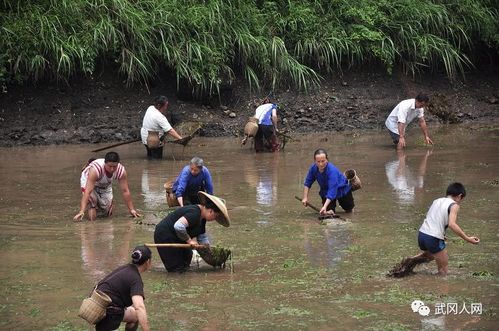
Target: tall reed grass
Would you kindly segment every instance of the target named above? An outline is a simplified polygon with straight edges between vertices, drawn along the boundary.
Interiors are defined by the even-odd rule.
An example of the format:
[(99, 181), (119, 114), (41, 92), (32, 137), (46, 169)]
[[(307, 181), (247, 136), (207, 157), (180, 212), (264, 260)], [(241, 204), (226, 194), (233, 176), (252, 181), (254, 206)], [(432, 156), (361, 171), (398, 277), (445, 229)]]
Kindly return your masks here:
[(190, 84), (193, 94), (217, 93), (222, 83), (243, 77), (251, 88), (287, 86), (307, 90), (320, 83), (321, 75), (373, 63), (384, 66), (388, 72), (400, 64), (408, 72), (444, 70), (451, 79), (473, 65), (473, 59), (484, 45), (497, 54), (499, 47), (499, 16), (493, 0), (456, 0), (448, 2), (435, 0), (287, 0), (265, 1), (219, 0), (4, 0), (0, 2), (0, 83), (29, 83), (44, 80), (67, 80), (74, 75), (94, 75), (98, 67), (114, 65), (129, 85), (148, 83), (166, 70), (175, 73), (178, 84), (182, 79)]

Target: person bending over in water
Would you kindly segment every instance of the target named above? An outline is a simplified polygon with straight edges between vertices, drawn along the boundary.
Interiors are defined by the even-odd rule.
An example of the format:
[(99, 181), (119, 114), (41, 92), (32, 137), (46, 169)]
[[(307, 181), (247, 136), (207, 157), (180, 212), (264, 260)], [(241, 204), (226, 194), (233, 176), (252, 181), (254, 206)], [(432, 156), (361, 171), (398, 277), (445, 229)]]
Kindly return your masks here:
[(309, 190), (313, 183), (317, 180), (320, 187), (319, 195), (321, 196), (323, 206), (320, 210), (320, 215), (335, 215), (336, 207), (336, 201), (338, 201), (341, 207), (347, 212), (352, 212), (354, 207), (354, 200), (351, 188), (346, 177), (331, 163), (328, 160), (327, 152), (323, 149), (317, 149), (314, 153), (314, 164), (310, 167), (304, 182), (304, 189), (302, 202), (305, 207), (308, 203), (308, 196)]
[(74, 221), (81, 221), (88, 208), (88, 217), (90, 221), (94, 221), (98, 215), (105, 217), (111, 216), (113, 209), (113, 195), (112, 184), (113, 180), (117, 180), (122, 191), (122, 194), (130, 213), (134, 217), (138, 217), (142, 216), (134, 209), (134, 207), (128, 185), (127, 174), (125, 168), (120, 162), (120, 158), (117, 152), (108, 152), (104, 158), (96, 159), (90, 162), (82, 171), (80, 181), (82, 196), (80, 203), (80, 211), (73, 217)]
[(418, 237), (418, 245), (423, 252), (413, 258), (425, 258), (436, 261), (439, 275), (446, 276), (448, 272), (448, 255), (445, 242), (445, 232), (448, 226), (459, 236), (466, 241), (475, 245), (479, 243), (480, 239), (475, 236), (467, 236), (463, 230), (457, 225), (457, 217), (460, 207), (459, 205), (467, 194), (463, 184), (455, 182), (449, 185), (446, 192), (446, 197), (439, 198), (434, 200), (419, 230)]

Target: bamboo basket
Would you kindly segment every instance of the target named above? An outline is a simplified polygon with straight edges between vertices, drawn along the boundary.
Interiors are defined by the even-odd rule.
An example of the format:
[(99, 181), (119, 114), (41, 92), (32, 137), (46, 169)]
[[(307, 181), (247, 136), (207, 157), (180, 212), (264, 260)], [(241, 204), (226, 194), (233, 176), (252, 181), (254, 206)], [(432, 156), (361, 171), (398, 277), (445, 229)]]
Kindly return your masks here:
[(93, 325), (97, 323), (101, 320), (106, 316), (106, 310), (107, 306), (111, 303), (111, 299), (108, 295), (101, 291), (94, 289), (91, 296), (83, 300), (79, 310), (78, 316), (84, 319), (89, 323)]
[(173, 188), (174, 180), (167, 180), (169, 181), (165, 182), (164, 186), (166, 193), (166, 201), (168, 205), (170, 208), (173, 207), (179, 206), (179, 204), (176, 196), (174, 192), (173, 193)]
[(354, 191), (359, 189), (362, 187), (361, 182), (354, 169), (349, 169), (345, 171), (344, 174), (348, 181), (351, 187), (351, 190)]
[(258, 130), (258, 119), (254, 117), (250, 117), (244, 128), (244, 134), (249, 137), (255, 137)]

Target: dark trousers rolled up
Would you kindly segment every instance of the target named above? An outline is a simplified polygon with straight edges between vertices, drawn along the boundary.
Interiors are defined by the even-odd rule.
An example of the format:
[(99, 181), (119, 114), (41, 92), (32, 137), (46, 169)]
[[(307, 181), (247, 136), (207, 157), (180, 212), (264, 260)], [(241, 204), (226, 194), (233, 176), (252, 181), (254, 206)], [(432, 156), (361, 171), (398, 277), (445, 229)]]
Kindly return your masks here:
[(163, 146), (161, 146), (157, 148), (150, 148), (146, 145), (144, 145), (147, 151), (147, 158), (150, 159), (162, 159), (163, 155)]
[(255, 145), (255, 152), (262, 152), (266, 150), (274, 152), (279, 150), (279, 143), (273, 125), (267, 125), (259, 124), (258, 130), (254, 139)]
[[(168, 272), (182, 272), (186, 271), (189, 267), (191, 262), (193, 253), (191, 249), (187, 248), (170, 248), (158, 247), (157, 249), (161, 259), (165, 267)], [(154, 243), (181, 243), (185, 244), (185, 242), (179, 241), (178, 238), (167, 238), (169, 237), (162, 238), (155, 233), (154, 236)]]
[[(350, 190), (346, 195), (337, 199), (332, 200), (330, 204), (328, 205), (327, 210), (332, 210), (336, 213), (337, 200), (339, 204), (346, 212), (351, 212), (355, 206), (352, 191)], [(324, 204), (327, 198), (322, 198), (322, 204)]]

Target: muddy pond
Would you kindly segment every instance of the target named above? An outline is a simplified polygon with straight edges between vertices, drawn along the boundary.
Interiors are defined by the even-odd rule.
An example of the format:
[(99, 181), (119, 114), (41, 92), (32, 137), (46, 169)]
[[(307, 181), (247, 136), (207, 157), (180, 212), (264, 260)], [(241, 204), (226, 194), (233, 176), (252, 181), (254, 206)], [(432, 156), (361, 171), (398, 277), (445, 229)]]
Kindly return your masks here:
[[(145, 215), (139, 222), (129, 216), (118, 186), (114, 186), (115, 214), (109, 219), (99, 219), (95, 222), (73, 223), (72, 218), (78, 211), (80, 198), (79, 179), (82, 164), (93, 155), (90, 150), (106, 145), (55, 146), (0, 149), (0, 259), (1, 265), (0, 330), (89, 330), (88, 324), (77, 316), (80, 303), (99, 279), (118, 266), (128, 262), (131, 249), (136, 245), (153, 241), (154, 224), (168, 213), (163, 183), (175, 175), (195, 155), (203, 157), (213, 177), (215, 194), (227, 200), (232, 222), (229, 229), (210, 222), (207, 230), (213, 243), (232, 249), (233, 257), (229, 267), (219, 271), (201, 263), (185, 274), (167, 274), (157, 253), (153, 250), (153, 269), (143, 274), (148, 315), (152, 330), (497, 330), (499, 318), (499, 124), (430, 127), (435, 147), (424, 147), (418, 128), (409, 129), (408, 148), (404, 153), (396, 153), (386, 132), (350, 133), (321, 133), (295, 137), (280, 153), (255, 155), (249, 146), (240, 147), (237, 138), (195, 138), (188, 147), (167, 146), (162, 162), (145, 160), (145, 149), (138, 143), (115, 148), (127, 170), (134, 205)], [(453, 181), (463, 182), (468, 194), (461, 206), (458, 223), (467, 234), (480, 236), (481, 243), (475, 246), (466, 243), (449, 230), (447, 245), (450, 258), (448, 278), (437, 277), (435, 263), (418, 266), (415, 275), (400, 279), (386, 278), (387, 271), (404, 257), (418, 253), (417, 232), (432, 201), (444, 195), (447, 185)], [(364, 187), (355, 193), (355, 214), (346, 216), (342, 220), (320, 224), (314, 211), (301, 205), (293, 196), (302, 194), (304, 177), (313, 160), (313, 151), (320, 146), (328, 150), (330, 161), (342, 170), (355, 167)], [(430, 310), (428, 317), (411, 310), (413, 300), (421, 300)], [(316, 182), (311, 190), (311, 202), (320, 206)]]

